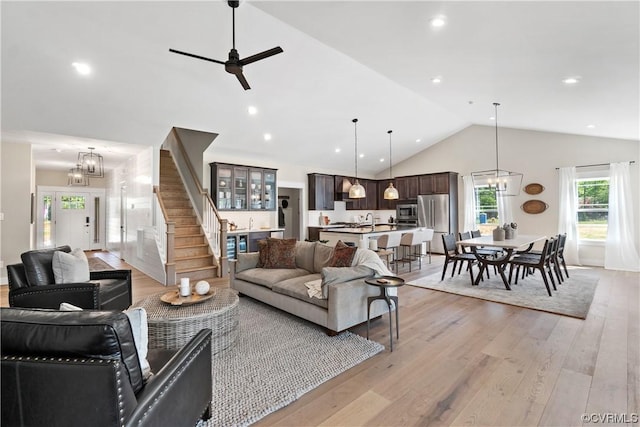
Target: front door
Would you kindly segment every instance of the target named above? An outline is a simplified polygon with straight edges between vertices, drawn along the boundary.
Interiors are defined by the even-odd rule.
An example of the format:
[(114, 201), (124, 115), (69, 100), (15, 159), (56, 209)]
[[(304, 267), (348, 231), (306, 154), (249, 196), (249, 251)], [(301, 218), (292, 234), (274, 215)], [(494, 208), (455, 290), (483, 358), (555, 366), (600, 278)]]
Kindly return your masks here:
[(56, 195), (56, 241), (59, 245), (63, 242), (73, 248), (81, 248), (84, 250), (92, 250), (92, 237), (93, 215), (94, 211), (93, 200), (90, 193), (76, 192), (58, 192)]

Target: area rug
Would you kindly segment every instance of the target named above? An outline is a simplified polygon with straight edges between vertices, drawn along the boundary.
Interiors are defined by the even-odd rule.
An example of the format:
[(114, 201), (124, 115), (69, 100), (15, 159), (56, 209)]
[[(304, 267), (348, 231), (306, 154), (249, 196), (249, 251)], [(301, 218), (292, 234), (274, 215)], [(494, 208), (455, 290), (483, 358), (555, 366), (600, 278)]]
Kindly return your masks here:
[[(494, 275), (491, 269), (491, 279), (485, 279), (477, 286), (472, 286), (468, 272), (464, 272), (451, 278), (449, 269), (444, 280), (440, 280), (442, 272), (412, 281), (409, 285), (502, 303), (584, 319), (587, 315), (597, 286), (598, 278), (579, 269), (570, 269), (568, 273), (572, 276), (559, 285), (555, 284), (559, 290), (554, 291), (550, 284), (553, 296), (549, 297), (539, 271), (522, 279), (518, 279), (518, 284), (511, 283), (511, 291), (506, 289), (499, 275)], [(476, 268), (474, 274), (478, 273)]]
[(115, 268), (110, 265), (101, 259), (96, 257), (88, 257), (89, 269), (91, 271), (113, 270)]
[(212, 426), (246, 426), (287, 405), (321, 384), (382, 351), (385, 346), (346, 331), (334, 337), (328, 336), (323, 328), (246, 297), (241, 297), (239, 307), (239, 334), (235, 343), (229, 348), (213, 356), (212, 362), (213, 378), (213, 404), (212, 418), (206, 422), (200, 422), (197, 427)]

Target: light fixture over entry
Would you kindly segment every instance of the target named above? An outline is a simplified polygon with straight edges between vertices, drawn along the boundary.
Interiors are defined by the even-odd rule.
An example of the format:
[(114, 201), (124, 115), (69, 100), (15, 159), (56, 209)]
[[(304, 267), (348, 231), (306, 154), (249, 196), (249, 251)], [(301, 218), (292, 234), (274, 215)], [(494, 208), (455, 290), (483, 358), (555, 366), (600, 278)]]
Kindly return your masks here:
[(471, 173), (474, 187), (483, 186), (487, 186), (495, 191), (497, 197), (514, 196), (519, 195), (523, 177), (522, 173), (508, 171), (499, 169), (498, 130), (498, 118), (497, 107), (501, 104), (497, 103), (493, 103), (495, 111), (495, 145), (496, 165), (496, 169), (474, 172)]
[(398, 190), (393, 186), (393, 182), (391, 180), (393, 179), (392, 170), (392, 159), (391, 142), (391, 138), (392, 130), (388, 130), (387, 132), (389, 135), (389, 169), (390, 181), (388, 186), (384, 192), (384, 200), (398, 200), (399, 196)]
[(366, 193), (365, 188), (360, 184), (358, 179), (357, 162), (358, 157), (357, 142), (357, 125), (358, 119), (354, 118), (352, 121), (354, 124), (355, 149), (355, 181), (353, 185), (349, 189), (349, 198), (353, 199), (360, 198), (366, 198)]
[(84, 175), (82, 169), (81, 164), (77, 164), (77, 165), (69, 170), (68, 175), (68, 179), (67, 186), (89, 186), (89, 180), (88, 176)]
[(94, 147), (88, 147), (89, 152), (80, 152), (78, 155), (78, 162), (81, 166), (82, 172), (85, 176), (92, 177), (100, 178), (104, 177), (103, 156), (97, 153), (94, 153)]

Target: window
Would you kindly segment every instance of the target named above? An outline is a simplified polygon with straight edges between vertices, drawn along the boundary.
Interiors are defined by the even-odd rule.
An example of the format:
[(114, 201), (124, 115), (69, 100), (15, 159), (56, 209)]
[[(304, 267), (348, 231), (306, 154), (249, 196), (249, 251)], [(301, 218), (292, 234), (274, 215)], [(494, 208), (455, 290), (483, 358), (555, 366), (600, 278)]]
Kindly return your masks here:
[(491, 231), (496, 225), (500, 223), (498, 216), (498, 209), (495, 189), (492, 189), (487, 186), (476, 186), (475, 189), (476, 210), (475, 214), (476, 220), (476, 224), (480, 224), (479, 228), (482, 233), (485, 234)]
[(61, 205), (62, 209), (66, 209), (81, 210), (85, 209), (85, 196), (61, 196)]
[(578, 200), (577, 207), (577, 229), (579, 239), (596, 240), (604, 241), (606, 239), (608, 222), (608, 210), (609, 182), (608, 178), (576, 179)]

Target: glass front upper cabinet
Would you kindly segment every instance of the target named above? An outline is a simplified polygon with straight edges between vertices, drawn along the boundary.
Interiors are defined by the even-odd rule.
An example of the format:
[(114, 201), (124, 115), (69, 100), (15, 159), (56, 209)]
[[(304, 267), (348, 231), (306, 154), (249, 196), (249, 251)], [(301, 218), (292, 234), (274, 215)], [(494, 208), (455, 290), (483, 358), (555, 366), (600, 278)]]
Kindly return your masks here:
[(237, 165), (232, 165), (210, 162), (211, 172), (211, 185), (212, 197), (218, 210), (276, 210), (277, 190), (276, 170)]

